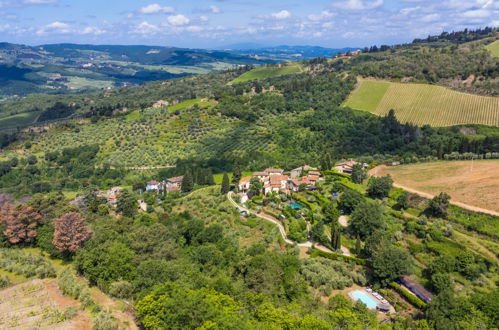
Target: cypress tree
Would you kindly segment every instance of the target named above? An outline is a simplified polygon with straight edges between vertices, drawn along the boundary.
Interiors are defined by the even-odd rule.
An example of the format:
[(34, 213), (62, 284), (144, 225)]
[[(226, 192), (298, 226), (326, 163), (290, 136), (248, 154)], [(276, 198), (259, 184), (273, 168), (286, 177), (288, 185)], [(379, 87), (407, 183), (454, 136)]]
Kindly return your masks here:
[(232, 183), (236, 189), (241, 179), (242, 175), (239, 163), (236, 163), (234, 167), (232, 181)]
[(361, 243), (360, 238), (357, 234), (357, 238), (355, 248), (355, 253), (356, 255), (360, 254), (361, 250)]
[(227, 194), (230, 190), (230, 183), (229, 178), (227, 174), (228, 173), (224, 173), (221, 188), (221, 194)]
[(213, 174), (211, 169), (209, 167), (206, 171), (205, 176), (206, 174), (205, 180), (205, 184), (210, 186), (215, 184)]
[(341, 236), (338, 224), (335, 222), (333, 222), (331, 230), (331, 244), (333, 249), (336, 250), (342, 249), (341, 248)]
[(191, 191), (194, 185), (192, 174), (191, 175), (190, 171), (187, 171), (183, 178), (181, 188), (182, 192), (187, 192)]

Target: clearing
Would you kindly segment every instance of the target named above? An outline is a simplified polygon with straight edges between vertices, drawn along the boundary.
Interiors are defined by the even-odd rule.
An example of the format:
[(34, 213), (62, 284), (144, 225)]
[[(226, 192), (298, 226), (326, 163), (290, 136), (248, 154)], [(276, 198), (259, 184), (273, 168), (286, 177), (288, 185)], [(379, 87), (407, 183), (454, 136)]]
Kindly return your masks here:
[(450, 126), (464, 124), (480, 124), (494, 126), (499, 126), (499, 98), (476, 95), (458, 92), (439, 86), (426, 84), (396, 83), (384, 81), (362, 80), (343, 105), (354, 109), (368, 111), (381, 116), (386, 115), (391, 109), (395, 110), (397, 118), (403, 122), (409, 122), (417, 125)]
[(49, 279), (43, 280), (35, 279), (0, 291), (0, 329), (92, 329), (92, 319), (87, 311), (79, 311), (77, 315), (73, 318), (68, 320), (64, 320), (63, 313), (66, 308), (79, 306), (80, 303), (76, 300), (64, 296), (60, 291), (54, 279)]
[(275, 66), (269, 66), (271, 67), (264, 66), (256, 68), (243, 74), (228, 84), (234, 84), (248, 81), (253, 80), (258, 80), (275, 77), (297, 73), (301, 72), (303, 67), (298, 63), (290, 63), (288, 64), (283, 64)]
[(491, 52), (493, 57), (499, 57), (499, 40), (496, 40), (496, 41), (486, 46), (485, 48)]
[(499, 215), (499, 175), (499, 160), (481, 160), (477, 161), (444, 161), (429, 163), (422, 163), (389, 167), (385, 166), (379, 166), (370, 173), (377, 176), (390, 174), (398, 186), (409, 191), (415, 192), (429, 198), (442, 192), (445, 192), (451, 196), (454, 204), (474, 211), (483, 212)]

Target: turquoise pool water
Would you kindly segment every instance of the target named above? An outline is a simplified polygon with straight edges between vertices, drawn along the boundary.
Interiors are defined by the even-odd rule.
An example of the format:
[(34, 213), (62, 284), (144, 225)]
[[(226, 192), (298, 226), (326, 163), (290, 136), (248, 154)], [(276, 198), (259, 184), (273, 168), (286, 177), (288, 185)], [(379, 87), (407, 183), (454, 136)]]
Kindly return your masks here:
[(293, 209), (298, 209), (302, 208), (302, 205), (298, 203), (293, 203), (288, 205)]
[(378, 303), (366, 293), (361, 291), (355, 291), (351, 293), (351, 295), (355, 300), (359, 300), (367, 306), (367, 308), (372, 309), (376, 308), (378, 305)]

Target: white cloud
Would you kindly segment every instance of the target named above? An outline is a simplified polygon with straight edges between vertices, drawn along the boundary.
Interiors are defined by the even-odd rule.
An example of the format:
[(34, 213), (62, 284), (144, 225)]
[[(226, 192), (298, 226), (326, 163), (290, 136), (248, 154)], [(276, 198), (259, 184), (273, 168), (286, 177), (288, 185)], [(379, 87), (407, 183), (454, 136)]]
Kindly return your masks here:
[(291, 17), (291, 13), (290, 12), (286, 10), (282, 10), (282, 11), (274, 13), (271, 14), (271, 17), (276, 19), (279, 20), (283, 20), (288, 18)]
[(80, 31), (80, 34), (87, 35), (101, 35), (105, 33), (106, 33), (106, 31), (93, 26), (88, 26), (90, 27), (85, 27), (84, 29)]
[(69, 24), (63, 22), (57, 21), (55, 21), (37, 30), (36, 33), (37, 35), (56, 34), (68, 34), (74, 32)]
[(200, 32), (204, 30), (203, 27), (195, 25), (190, 26), (186, 27), (186, 30), (190, 32)]
[(327, 19), (331, 18), (335, 15), (329, 11), (325, 10), (327, 11), (323, 11), (319, 14), (311, 14), (306, 17), (311, 21), (318, 22)]
[(164, 7), (156, 3), (154, 3), (141, 8), (139, 11), (142, 14), (152, 14), (167, 13), (171, 13), (175, 12), (175, 8), (167, 6)]
[(488, 10), (484, 9), (478, 9), (476, 10), (470, 10), (465, 12), (461, 14), (462, 17), (469, 18), (480, 18), (489, 17), (491, 13)]
[(136, 26), (132, 32), (138, 34), (146, 35), (155, 34), (160, 31), (159, 27), (146, 21), (144, 21), (142, 22)]
[(185, 16), (181, 14), (177, 14), (179, 15), (173, 15), (168, 17), (167, 20), (170, 25), (179, 26), (185, 25), (189, 24), (190, 20), (190, 19)]
[(333, 2), (332, 6), (340, 9), (351, 10), (362, 10), (378, 8), (384, 4), (384, 0), (373, 0), (375, 1), (369, 0), (344, 0), (346, 1), (337, 2)]

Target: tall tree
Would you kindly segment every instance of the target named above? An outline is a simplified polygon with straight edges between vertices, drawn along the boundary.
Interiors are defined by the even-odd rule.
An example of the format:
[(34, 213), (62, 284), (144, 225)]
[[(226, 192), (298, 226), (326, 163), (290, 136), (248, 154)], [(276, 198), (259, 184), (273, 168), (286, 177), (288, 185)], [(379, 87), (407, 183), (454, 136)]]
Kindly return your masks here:
[(398, 277), (410, 273), (412, 266), (412, 261), (409, 253), (404, 249), (400, 247), (388, 246), (383, 248), (374, 254), (372, 264), (374, 273), (383, 284), (386, 285)]
[(378, 177), (371, 177), (369, 181), (368, 186), (367, 193), (369, 197), (374, 198), (380, 199), (384, 198), (388, 196), (393, 184), (393, 181), (390, 175), (385, 176), (377, 178)]
[(69, 212), (54, 220), (54, 237), (52, 243), (59, 251), (73, 253), (80, 249), (83, 245), (91, 236), (92, 232), (86, 224), (86, 219), (76, 212)]
[(236, 189), (241, 179), (242, 175), (241, 169), (239, 163), (235, 163), (233, 171), (232, 182), (232, 183)]
[(333, 249), (336, 250), (340, 250), (341, 248), (341, 233), (339, 225), (337, 221), (336, 221), (332, 223), (331, 232), (331, 244)]
[(181, 188), (182, 192), (188, 192), (192, 190), (194, 186), (193, 176), (192, 175), (190, 171), (187, 171), (183, 177)]
[(259, 178), (258, 177), (254, 177), (250, 179), (249, 196), (251, 197), (259, 195), (263, 186), (263, 184)]
[(385, 226), (383, 211), (382, 207), (378, 203), (374, 201), (370, 201), (364, 200), (359, 204), (352, 213), (349, 221), (350, 227), (354, 233), (362, 238), (366, 238), (366, 237), (371, 235), (375, 230), (384, 228)]
[(117, 210), (125, 216), (130, 217), (132, 217), (137, 213), (138, 203), (136, 199), (129, 191), (125, 190), (120, 194), (120, 195), (117, 202)]
[(361, 250), (361, 241), (359, 236), (357, 235), (356, 243), (355, 248), (355, 253), (356, 255), (360, 254)]
[(354, 164), (352, 168), (351, 180), (355, 183), (360, 184), (365, 180), (367, 176), (361, 164)]
[(221, 190), (221, 194), (227, 194), (230, 190), (230, 183), (229, 178), (227, 174), (228, 173), (224, 173), (222, 181)]
[(0, 221), (5, 225), (5, 229), (3, 233), (8, 239), (11, 244), (28, 243), (32, 241), (37, 235), (36, 227), (41, 223), (42, 217), (39, 213), (35, 211), (30, 207), (21, 205), (15, 206), (10, 203), (6, 203), (0, 210)]

